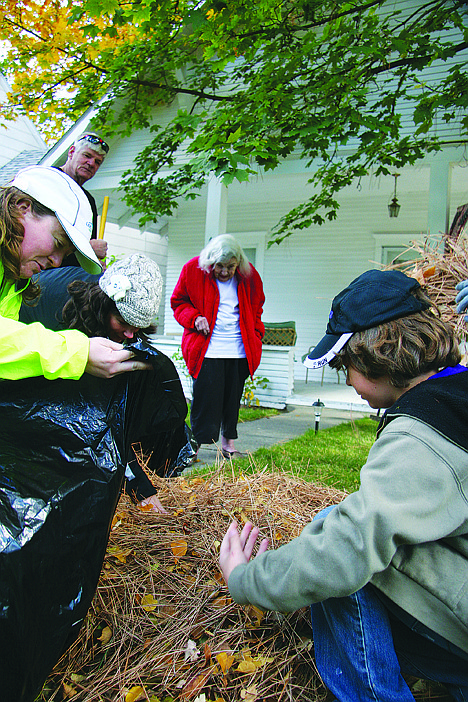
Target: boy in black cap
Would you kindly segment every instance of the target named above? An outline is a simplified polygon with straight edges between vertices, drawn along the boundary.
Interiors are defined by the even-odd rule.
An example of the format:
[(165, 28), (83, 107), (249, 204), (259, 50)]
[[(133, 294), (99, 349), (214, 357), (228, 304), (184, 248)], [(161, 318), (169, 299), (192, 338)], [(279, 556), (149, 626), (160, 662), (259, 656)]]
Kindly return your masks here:
[(414, 700), (402, 673), (442, 682), (456, 701), (468, 701), (468, 431), (468, 369), (459, 365), (460, 353), (453, 329), (444, 323), (416, 281), (397, 271), (371, 271), (362, 274), (334, 299), (326, 334), (305, 362), (312, 368), (326, 364), (347, 370), (347, 381), (373, 408), (387, 408), (378, 429), (377, 438), (362, 469), (360, 490), (347, 496), (342, 503), (319, 514), (296, 539), (274, 551), (267, 551), (268, 540), (261, 541), (256, 559), (249, 561), (260, 530), (247, 522), (240, 536), (233, 521), (221, 545), (220, 564), (233, 598), (240, 603), (251, 603), (263, 609), (293, 611), (311, 603), (316, 663), (324, 682), (340, 702), (372, 701), (389, 702)]

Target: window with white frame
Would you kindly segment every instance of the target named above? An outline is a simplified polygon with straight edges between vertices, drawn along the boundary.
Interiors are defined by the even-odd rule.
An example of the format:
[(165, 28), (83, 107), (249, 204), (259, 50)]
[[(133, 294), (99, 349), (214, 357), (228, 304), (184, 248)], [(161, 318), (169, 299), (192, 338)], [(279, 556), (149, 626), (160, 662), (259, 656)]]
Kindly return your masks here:
[(374, 234), (375, 244), (375, 263), (379, 264), (383, 266), (387, 266), (417, 259), (419, 256), (418, 252), (412, 247), (412, 243), (417, 241), (421, 242), (423, 237), (420, 232), (412, 232), (408, 233), (394, 233), (390, 234), (386, 233), (378, 234)]
[(238, 241), (249, 261), (256, 269), (261, 277), (263, 275), (264, 257), (266, 242), (266, 232), (227, 232), (230, 234)]

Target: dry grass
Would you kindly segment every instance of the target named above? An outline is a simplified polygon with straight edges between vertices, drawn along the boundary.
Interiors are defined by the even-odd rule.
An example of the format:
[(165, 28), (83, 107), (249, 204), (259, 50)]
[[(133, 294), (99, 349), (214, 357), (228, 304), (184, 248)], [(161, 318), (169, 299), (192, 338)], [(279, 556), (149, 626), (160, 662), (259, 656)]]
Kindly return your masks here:
[[(157, 514), (137, 508), (123, 494), (115, 515), (105, 562), (95, 597), (78, 639), (62, 658), (49, 677), (38, 700), (81, 702), (175, 702), (243, 702), (323, 702), (329, 698), (315, 667), (308, 608), (285, 616), (278, 613), (264, 613), (252, 606), (239, 606), (231, 600), (218, 567), (219, 543), (233, 517), (240, 523), (252, 519), (277, 547), (295, 537), (318, 511), (343, 499), (346, 493), (321, 485), (306, 482), (282, 473), (264, 472), (238, 477), (224, 473), (219, 465), (207, 476), (164, 479), (151, 475), (168, 515)], [(409, 682), (416, 700), (445, 702), (449, 700), (444, 689), (414, 679)]]
[(55, 700), (66, 699), (87, 702), (124, 700), (131, 689), (141, 687), (141, 699), (169, 699), (194, 700), (204, 692), (207, 700), (244, 700), (315, 702), (325, 699), (325, 691), (315, 671), (308, 609), (286, 616), (237, 605), (231, 600), (218, 567), (219, 544), (231, 519), (255, 521), (276, 547), (296, 536), (317, 511), (342, 499), (345, 494), (334, 489), (305, 482), (283, 474), (264, 473), (237, 478), (227, 477), (219, 469), (208, 476), (165, 480), (151, 475), (168, 515), (159, 515), (137, 509), (123, 496), (117, 509), (106, 558), (95, 599), (79, 638), (55, 668), (43, 692), (42, 699)]

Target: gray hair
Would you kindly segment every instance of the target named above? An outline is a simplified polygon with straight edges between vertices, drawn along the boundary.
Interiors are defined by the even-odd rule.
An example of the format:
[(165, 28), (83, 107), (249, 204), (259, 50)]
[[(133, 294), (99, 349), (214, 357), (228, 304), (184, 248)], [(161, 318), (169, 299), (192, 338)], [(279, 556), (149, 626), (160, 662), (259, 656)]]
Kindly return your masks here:
[(97, 134), (90, 131), (86, 131), (79, 135), (74, 142), (75, 151), (80, 151), (85, 148), (91, 148), (91, 149), (104, 157), (106, 156), (109, 150), (108, 144)]
[(250, 276), (251, 270), (249, 262), (242, 248), (235, 238), (230, 235), (224, 234), (211, 239), (199, 255), (199, 268), (208, 273), (216, 263), (226, 263), (233, 258), (237, 261), (239, 272), (245, 276)]

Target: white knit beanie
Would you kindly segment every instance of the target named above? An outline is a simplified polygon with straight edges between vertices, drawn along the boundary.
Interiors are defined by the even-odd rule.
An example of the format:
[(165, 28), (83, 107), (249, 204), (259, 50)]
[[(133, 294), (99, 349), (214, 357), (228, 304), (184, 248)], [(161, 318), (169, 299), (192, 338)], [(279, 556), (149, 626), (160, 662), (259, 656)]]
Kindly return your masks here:
[(99, 284), (102, 290), (114, 301), (121, 316), (128, 324), (143, 329), (150, 326), (159, 308), (163, 282), (158, 265), (152, 260), (141, 254), (132, 254), (124, 259), (113, 263), (104, 273), (99, 280)]

